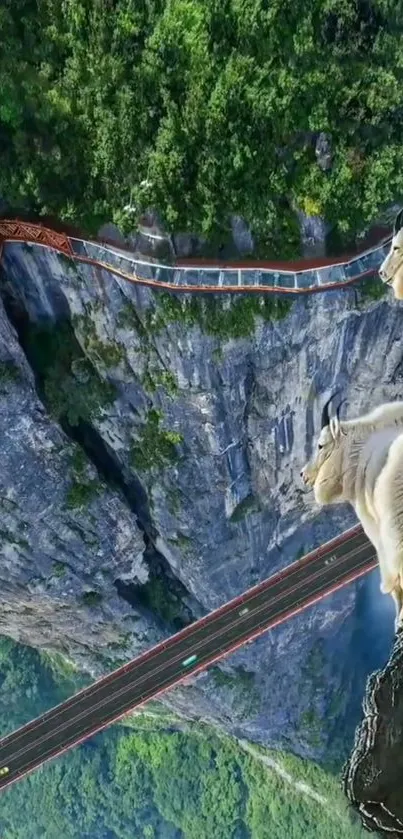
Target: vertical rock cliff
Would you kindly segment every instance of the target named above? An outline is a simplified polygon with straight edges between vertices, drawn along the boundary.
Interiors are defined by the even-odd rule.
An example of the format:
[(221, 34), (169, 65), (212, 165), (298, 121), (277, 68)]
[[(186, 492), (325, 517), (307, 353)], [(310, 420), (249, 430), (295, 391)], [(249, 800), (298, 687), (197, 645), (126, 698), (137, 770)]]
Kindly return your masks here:
[[(288, 308), (271, 298), (202, 299), (152, 292), (89, 266), (79, 266), (37, 246), (11, 245), (6, 247), (1, 275), (2, 321), (5, 373), (0, 396), (4, 430), (2, 492), (8, 506), (0, 509), (0, 526), (5, 530), (1, 559), (3, 632), (29, 643), (62, 650), (92, 673), (101, 672), (252, 585), (355, 522), (347, 507), (319, 511), (300, 485), (299, 472), (310, 453), (320, 414), (320, 400), (334, 384), (343, 389), (350, 415), (401, 395), (403, 347), (400, 310), (394, 302), (368, 300), (354, 288), (298, 300)], [(380, 633), (370, 617), (379, 596), (376, 572), (373, 579), (354, 584), (232, 656), (226, 663), (166, 696), (165, 701), (181, 713), (210, 720), (241, 736), (324, 760), (339, 760), (356, 721), (367, 674), (381, 663), (389, 641), (388, 628)]]

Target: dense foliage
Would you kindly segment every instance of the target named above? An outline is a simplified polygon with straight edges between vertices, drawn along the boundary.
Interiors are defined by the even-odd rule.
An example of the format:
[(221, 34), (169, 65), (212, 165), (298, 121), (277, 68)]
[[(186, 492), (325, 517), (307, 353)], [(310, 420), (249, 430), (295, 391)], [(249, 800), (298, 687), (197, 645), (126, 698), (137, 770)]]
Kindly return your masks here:
[[(124, 220), (123, 207), (131, 201), (138, 212), (151, 205), (159, 209), (170, 227), (224, 237), (229, 212), (238, 212), (248, 220), (266, 252), (280, 252), (283, 259), (298, 247), (297, 223), (292, 208), (295, 202), (308, 211), (322, 213), (346, 233), (373, 219), (380, 207), (401, 194), (403, 186), (403, 133), (402, 106), (403, 56), (401, 49), (402, 5), (390, 0), (240, 0), (3, 0), (0, 10), (2, 45), (0, 60), (0, 194), (13, 203), (60, 215), (93, 230), (102, 219)], [(329, 131), (332, 139), (333, 163), (330, 173), (318, 168), (309, 132)]]
[[(364, 833), (350, 818), (336, 780), (314, 765), (283, 754), (246, 753), (228, 738), (219, 738), (208, 730), (194, 728), (187, 733), (167, 729), (175, 724), (151, 714), (131, 720), (132, 728), (114, 727), (57, 760), (43, 767), (3, 793), (0, 798), (0, 833), (3, 839), (117, 839), (263, 839), (360, 839)], [(2, 733), (28, 720), (75, 691), (81, 682), (64, 664), (60, 657), (49, 657), (0, 637), (0, 701)]]
[[(2, 794), (0, 802), (0, 825), (4, 839), (89, 839), (184, 839), (286, 839), (362, 839), (363, 831), (351, 822), (336, 781), (300, 762), (283, 760), (294, 781), (284, 781), (276, 770), (267, 768), (255, 757), (245, 754), (228, 741), (207, 735), (158, 732), (126, 733), (111, 731), (38, 772)], [(324, 800), (318, 801), (294, 788), (294, 782), (306, 782)], [(281, 757), (277, 765), (284, 770)], [(31, 814), (27, 825), (27, 811)]]
[(88, 681), (68, 666), (62, 656), (54, 654), (40, 653), (32, 648), (17, 644), (8, 638), (0, 636), (0, 736), (5, 734), (35, 717), (72, 695)]

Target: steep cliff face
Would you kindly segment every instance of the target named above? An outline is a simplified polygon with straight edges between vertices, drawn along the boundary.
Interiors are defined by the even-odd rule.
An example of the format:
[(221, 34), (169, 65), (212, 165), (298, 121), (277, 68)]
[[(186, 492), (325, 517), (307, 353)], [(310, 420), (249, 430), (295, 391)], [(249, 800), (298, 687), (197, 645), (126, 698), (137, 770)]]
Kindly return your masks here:
[(136, 520), (117, 493), (107, 487), (81, 449), (69, 440), (47, 414), (35, 391), (34, 377), (1, 304), (0, 309), (0, 430), (1, 447), (0, 502), (1, 600), (0, 631), (24, 643), (73, 655), (79, 664), (86, 666), (91, 655), (105, 668), (114, 649), (120, 650), (122, 645), (137, 650), (142, 631), (155, 640), (156, 632), (119, 597), (112, 584), (116, 575), (137, 583), (147, 582), (148, 570), (144, 558), (144, 538)]
[[(335, 383), (343, 388), (351, 415), (385, 399), (401, 397), (403, 347), (400, 310), (394, 302), (367, 302), (354, 289), (296, 301), (287, 313), (270, 300), (244, 299), (205, 302), (195, 297), (183, 300), (136, 286), (93, 268), (75, 265), (42, 248), (8, 245), (3, 262), (1, 289), (8, 316), (2, 320), (5, 347), (23, 374), (8, 384), (1, 403), (4, 420), (10, 466), (2, 473), (3, 494), (19, 504), (13, 528), (26, 516), (28, 534), (23, 547), (5, 537), (1, 571), (8, 616), (2, 631), (32, 643), (62, 649), (93, 673), (133, 654), (192, 618), (214, 608), (355, 522), (347, 507), (319, 512), (300, 486), (299, 472), (310, 451), (320, 412), (320, 398)], [(172, 691), (165, 701), (178, 711), (220, 723), (233, 733), (320, 759), (338, 753), (357, 718), (366, 675), (381, 662), (390, 638), (389, 626), (382, 635), (368, 618), (372, 610), (374, 582), (369, 580), (351, 586), (231, 657), (225, 665), (199, 677), (192, 686)], [(53, 554), (45, 528), (51, 527), (59, 539)], [(51, 574), (52, 562), (64, 562), (69, 571)], [(85, 462), (84, 473), (74, 472), (74, 455)], [(30, 622), (20, 606), (29, 591)], [(75, 481), (74, 510), (66, 501)], [(7, 523), (9, 512), (1, 508), (0, 521)], [(95, 593), (82, 603), (86, 588)], [(35, 443), (39, 423), (42, 443)], [(86, 490), (97, 480), (96, 492)]]
[(401, 783), (403, 772), (403, 632), (399, 630), (388, 662), (382, 670), (372, 674), (368, 681), (363, 706), (364, 717), (356, 732), (354, 748), (344, 771), (344, 784), (345, 792), (367, 828), (384, 836), (397, 837), (403, 835), (403, 804), (401, 792)]

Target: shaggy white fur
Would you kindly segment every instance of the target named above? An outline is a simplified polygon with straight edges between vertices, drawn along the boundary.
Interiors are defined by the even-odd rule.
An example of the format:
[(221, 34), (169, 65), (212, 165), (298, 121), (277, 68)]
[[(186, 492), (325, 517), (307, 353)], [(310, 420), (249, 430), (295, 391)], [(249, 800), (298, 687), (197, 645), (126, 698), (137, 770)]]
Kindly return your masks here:
[(303, 481), (313, 489), (316, 501), (322, 505), (348, 501), (353, 506), (365, 532), (377, 551), (381, 577), (381, 591), (392, 595), (396, 606), (396, 628), (403, 623), (403, 401), (383, 404), (365, 415), (352, 420), (342, 421), (335, 417), (321, 430), (316, 451), (301, 473)]
[(395, 298), (399, 300), (403, 300), (403, 211), (400, 211), (396, 218), (394, 226), (394, 232), (389, 253), (388, 253), (379, 269), (379, 274), (383, 282), (391, 286), (393, 290)]

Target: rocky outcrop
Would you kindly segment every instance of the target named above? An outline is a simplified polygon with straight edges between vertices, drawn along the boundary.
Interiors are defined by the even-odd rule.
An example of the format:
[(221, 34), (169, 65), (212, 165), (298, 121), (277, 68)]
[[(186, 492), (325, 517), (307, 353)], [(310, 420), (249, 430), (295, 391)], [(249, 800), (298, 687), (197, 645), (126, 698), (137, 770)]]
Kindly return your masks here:
[[(0, 573), (8, 587), (2, 597), (9, 613), (1, 631), (34, 644), (57, 648), (93, 672), (132, 655), (189, 620), (216, 607), (355, 522), (349, 508), (319, 511), (300, 485), (299, 472), (311, 449), (320, 413), (320, 401), (332, 384), (343, 388), (349, 413), (361, 411), (380, 401), (402, 396), (403, 345), (400, 309), (393, 301), (372, 301), (353, 288), (297, 300), (286, 312), (272, 298), (200, 299), (157, 293), (113, 277), (106, 271), (72, 263), (43, 248), (9, 244), (3, 260), (1, 294), (7, 310), (5, 342), (23, 365), (24, 377), (13, 385), (15, 402), (3, 399), (4, 429), (15, 429), (0, 439), (0, 454), (8, 445), (13, 459), (3, 477), (3, 495), (21, 501), (14, 530), (27, 514), (27, 545), (6, 548)], [(366, 677), (382, 660), (390, 639), (371, 619), (374, 599), (380, 597), (375, 577), (350, 586), (231, 657), (228, 662), (166, 696), (164, 701), (178, 712), (218, 724), (233, 734), (329, 762), (340, 758), (357, 721)], [(64, 510), (72, 481), (87, 485), (98, 475), (100, 490), (92, 496), (80, 487), (75, 511)], [(80, 451), (85, 461), (84, 480), (69, 467), (70, 452)], [(40, 413), (43, 442), (34, 459), (35, 410)], [(93, 545), (83, 538), (70, 535), (72, 526), (92, 533)], [(52, 574), (53, 562), (66, 562), (67, 576)], [(51, 547), (44, 524), (58, 535), (57, 552)], [(22, 607), (28, 590), (30, 623)], [(95, 594), (83, 603), (88, 588)]]
[(324, 132), (320, 132), (315, 143), (315, 153), (318, 165), (323, 171), (329, 171), (332, 166), (332, 157), (331, 138)]
[(303, 256), (307, 258), (325, 256), (326, 252), (326, 238), (330, 230), (330, 225), (326, 223), (324, 219), (317, 215), (308, 215), (302, 211), (296, 208), (296, 213), (299, 221), (301, 233), (301, 243)]
[(367, 828), (384, 836), (393, 837), (403, 836), (403, 801), (401, 792), (403, 773), (403, 631), (398, 631), (389, 660), (383, 669), (371, 675), (368, 681), (363, 706), (363, 719), (357, 730), (352, 754), (344, 769), (343, 783), (346, 794)]
[[(249, 226), (241, 216), (232, 215), (227, 223), (223, 225), (222, 240), (213, 244), (199, 234), (181, 231), (170, 234), (164, 226), (157, 212), (150, 210), (139, 218), (137, 224), (137, 229), (129, 235), (128, 241), (132, 249), (140, 254), (164, 261), (170, 262), (176, 259), (192, 257), (208, 257), (212, 258), (214, 254), (219, 259), (235, 259), (240, 256), (253, 254), (255, 247), (255, 243)], [(104, 225), (98, 232), (99, 238), (106, 238), (118, 242), (123, 236), (111, 225)]]
[(125, 656), (138, 650), (141, 630), (154, 642), (159, 636), (117, 593), (113, 585), (116, 576), (136, 584), (147, 583), (148, 571), (144, 557), (145, 547), (144, 538), (136, 520), (117, 493), (110, 490), (80, 447), (73, 443), (47, 414), (35, 391), (35, 379), (3, 307), (0, 302), (0, 429), (1, 451), (0, 489), (0, 583), (1, 593), (0, 632), (26, 644), (70, 654), (79, 665), (94, 670), (98, 662), (100, 672), (114, 659), (113, 652)]

